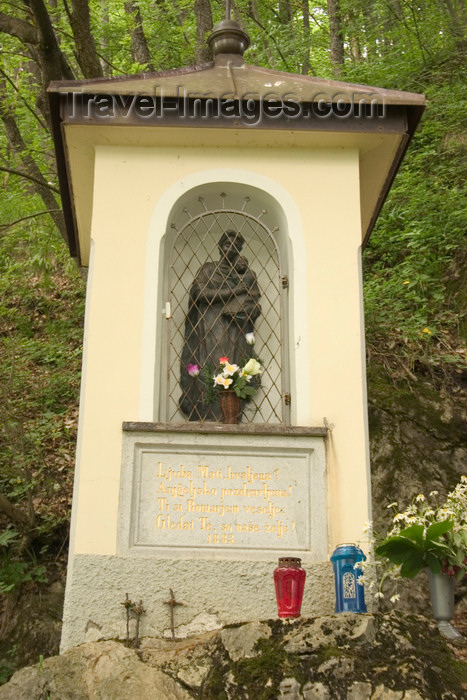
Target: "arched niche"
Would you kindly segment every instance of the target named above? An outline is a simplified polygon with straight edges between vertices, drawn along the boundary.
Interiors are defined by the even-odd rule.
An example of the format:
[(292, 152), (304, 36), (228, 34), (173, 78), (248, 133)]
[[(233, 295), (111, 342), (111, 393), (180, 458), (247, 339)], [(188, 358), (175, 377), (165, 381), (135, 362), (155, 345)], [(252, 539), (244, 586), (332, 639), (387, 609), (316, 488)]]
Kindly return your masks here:
[(261, 295), (261, 314), (255, 323), (255, 352), (265, 365), (260, 388), (253, 400), (245, 406), (242, 422), (288, 424), (290, 420), (288, 396), (290, 391), (289, 320), (289, 256), (287, 222), (282, 207), (267, 191), (244, 183), (216, 181), (193, 187), (179, 197), (169, 212), (165, 233), (161, 242), (160, 261), (159, 307), (164, 310), (157, 335), (159, 347), (156, 364), (155, 403), (160, 422), (179, 423), (189, 420), (179, 407), (181, 373), (183, 369), (181, 360), (190, 288), (199, 269), (205, 262), (218, 260), (218, 243), (223, 231), (230, 229), (238, 230), (245, 240), (241, 255), (247, 258), (249, 267), (255, 274)]

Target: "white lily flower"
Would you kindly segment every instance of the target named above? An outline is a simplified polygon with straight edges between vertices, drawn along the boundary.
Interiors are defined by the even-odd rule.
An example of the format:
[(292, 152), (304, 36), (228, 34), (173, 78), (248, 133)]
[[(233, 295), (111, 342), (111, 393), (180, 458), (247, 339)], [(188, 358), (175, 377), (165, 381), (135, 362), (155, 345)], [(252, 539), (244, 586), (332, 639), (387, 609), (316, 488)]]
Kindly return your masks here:
[(236, 373), (240, 369), (238, 365), (228, 363), (224, 365), (223, 374), (224, 377), (228, 377), (231, 376)]
[(227, 390), (232, 383), (233, 381), (230, 377), (225, 377), (222, 374), (218, 375), (214, 378), (214, 386), (218, 385), (223, 386)]

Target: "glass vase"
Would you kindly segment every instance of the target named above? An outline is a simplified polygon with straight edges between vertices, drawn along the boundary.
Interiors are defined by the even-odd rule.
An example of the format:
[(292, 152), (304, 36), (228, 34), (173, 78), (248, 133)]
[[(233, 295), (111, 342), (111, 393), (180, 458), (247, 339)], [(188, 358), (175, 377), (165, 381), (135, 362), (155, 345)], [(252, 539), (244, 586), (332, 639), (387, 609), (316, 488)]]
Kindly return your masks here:
[(278, 566), (274, 572), (274, 580), (279, 618), (294, 618), (300, 616), (306, 575), (305, 570), (301, 568), (301, 559), (293, 557), (284, 557), (279, 559)]

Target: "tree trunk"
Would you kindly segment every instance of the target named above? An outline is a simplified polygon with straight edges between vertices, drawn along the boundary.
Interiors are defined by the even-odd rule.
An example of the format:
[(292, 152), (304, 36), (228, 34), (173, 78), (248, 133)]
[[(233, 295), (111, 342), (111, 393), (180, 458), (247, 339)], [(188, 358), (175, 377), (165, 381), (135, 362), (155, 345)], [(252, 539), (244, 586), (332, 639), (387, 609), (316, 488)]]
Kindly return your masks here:
[(303, 24), (304, 36), (305, 44), (304, 53), (301, 72), (303, 75), (307, 75), (311, 73), (311, 59), (310, 61), (311, 43), (310, 21), (309, 12), (309, 0), (302, 0)]
[(52, 80), (70, 79), (74, 79), (73, 73), (66, 59), (60, 50), (47, 8), (42, 0), (29, 0), (29, 5), (33, 13), (40, 37), (38, 46), (43, 79), (44, 91), (46, 91), (49, 84)]
[(88, 0), (72, 0), (72, 12), (70, 18), (70, 22), (75, 42), (76, 52), (78, 62), (85, 78), (97, 78), (103, 76), (102, 68), (97, 53), (95, 44), (90, 25), (90, 16)]
[(144, 31), (140, 10), (133, 0), (130, 0), (124, 3), (125, 11), (132, 17), (132, 27), (130, 31), (132, 46), (132, 57), (133, 61), (146, 66), (148, 71), (153, 71), (154, 67), (152, 63), (149, 49)]
[(47, 8), (42, 0), (29, 0), (28, 6), (32, 12), (37, 29), (37, 41), (35, 45), (31, 45), (31, 55), (40, 65), (42, 80), (42, 87), (41, 94), (38, 98), (38, 103), (42, 112), (48, 123), (51, 128), (50, 116), (48, 107), (47, 90), (49, 83), (54, 80), (70, 79), (74, 79), (73, 73), (64, 55), (60, 50)]
[[(38, 166), (28, 151), (28, 147), (23, 138), (16, 122), (13, 112), (4, 104), (0, 100), (0, 119), (2, 120), (10, 147), (13, 152), (22, 164), (24, 169), (35, 181), (33, 185), (35, 191), (42, 199), (47, 209), (52, 210), (56, 209), (60, 210), (60, 205), (56, 200)], [(66, 229), (63, 213), (60, 211), (54, 211), (50, 215), (64, 239), (67, 240)]]
[(344, 50), (342, 24), (340, 9), (340, 0), (327, 0), (327, 4), (330, 30), (330, 56), (333, 67), (333, 73), (335, 77), (339, 77), (344, 61)]
[(278, 17), (279, 21), (283, 24), (289, 24), (293, 17), (293, 11), (292, 4), (290, 0), (279, 0), (279, 8)]
[(461, 53), (465, 53), (467, 48), (467, 39), (466, 35), (467, 23), (467, 10), (463, 0), (456, 2), (456, 0), (444, 0), (447, 9), (451, 20), (451, 31), (456, 43), (456, 47)]
[(207, 43), (207, 35), (212, 30), (213, 24), (211, 8), (209, 0), (195, 0), (195, 11), (197, 26), (195, 60), (197, 64), (204, 63), (212, 59), (212, 55)]
[(250, 0), (248, 10), (250, 16), (263, 31), (261, 36), (264, 44), (268, 60), (269, 67), (274, 68), (275, 64), (275, 61), (273, 53), (270, 47), (270, 43), (268, 39), (267, 33), (265, 29), (260, 20), (258, 9), (257, 2), (256, 0)]

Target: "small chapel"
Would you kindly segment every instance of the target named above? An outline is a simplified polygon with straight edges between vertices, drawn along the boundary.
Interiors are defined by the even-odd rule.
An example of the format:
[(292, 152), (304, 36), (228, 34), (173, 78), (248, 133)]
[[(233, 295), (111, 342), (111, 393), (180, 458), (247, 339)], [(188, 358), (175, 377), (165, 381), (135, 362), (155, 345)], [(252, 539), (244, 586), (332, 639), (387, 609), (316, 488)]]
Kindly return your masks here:
[(371, 505), (361, 255), (426, 104), (422, 95), (326, 80), (249, 65), (244, 58), (250, 38), (229, 12), (208, 37), (214, 61), (198, 66), (118, 78), (50, 83), (49, 92), (57, 160), (71, 253), (88, 272), (80, 414), (62, 650), (89, 640), (125, 637), (124, 596), (144, 601), (143, 635), (163, 636), (171, 627), (166, 601), (171, 591), (180, 602), (174, 623), (179, 635), (241, 621), (267, 619), (277, 615), (272, 574), (279, 557), (299, 557), (307, 574), (302, 615), (330, 614), (335, 607), (331, 555), (338, 543), (362, 541), (362, 524), (371, 518)]

